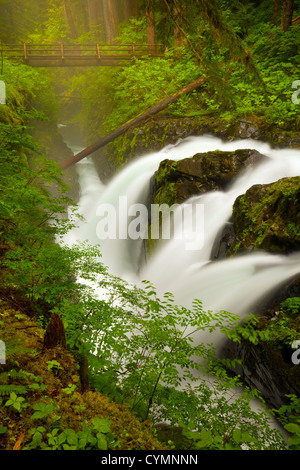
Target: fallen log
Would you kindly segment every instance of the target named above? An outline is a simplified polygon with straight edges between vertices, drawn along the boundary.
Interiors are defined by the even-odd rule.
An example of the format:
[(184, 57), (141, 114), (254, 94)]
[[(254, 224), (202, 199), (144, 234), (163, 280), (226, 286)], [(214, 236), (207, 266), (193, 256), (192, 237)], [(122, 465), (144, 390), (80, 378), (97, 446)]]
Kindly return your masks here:
[(300, 23), (300, 16), (296, 17), (296, 18), (292, 20), (292, 25), (296, 25)]
[(202, 77), (188, 85), (169, 97), (158, 103), (124, 125), (118, 128), (111, 132), (101, 139), (92, 145), (86, 148), (66, 161), (60, 165), (60, 168), (64, 170), (75, 164), (93, 153), (100, 148), (111, 142), (126, 132), (131, 128), (135, 127), (139, 124), (150, 117), (167, 108), (171, 104), (177, 101), (182, 95), (187, 94), (200, 87), (204, 82), (204, 77)]

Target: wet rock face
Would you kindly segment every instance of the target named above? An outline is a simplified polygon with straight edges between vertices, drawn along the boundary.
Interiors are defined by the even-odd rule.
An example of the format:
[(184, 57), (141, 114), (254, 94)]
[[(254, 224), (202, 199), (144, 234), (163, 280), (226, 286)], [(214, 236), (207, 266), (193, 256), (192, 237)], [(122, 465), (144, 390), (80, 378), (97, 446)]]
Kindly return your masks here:
[(177, 203), (181, 203), (193, 196), (201, 194), (210, 191), (224, 190), (230, 185), (241, 172), (250, 166), (255, 165), (263, 161), (267, 157), (252, 149), (241, 149), (233, 152), (216, 151), (204, 153), (199, 153), (190, 158), (187, 158), (179, 161), (165, 160), (161, 163), (159, 168), (155, 176), (155, 182), (154, 193), (152, 196), (153, 201), (157, 203), (166, 203), (170, 205)]
[(262, 131), (258, 125), (252, 120), (241, 119), (241, 120), (238, 124), (236, 130), (236, 137), (243, 139), (245, 138), (248, 139), (252, 138), (254, 139), (258, 139), (262, 137)]
[(235, 240), (236, 235), (235, 232), (233, 222), (229, 220), (225, 225), (221, 231), (217, 236), (213, 245), (211, 255), (211, 260), (218, 260), (226, 258), (227, 256), (231, 254), (231, 248)]
[(257, 389), (270, 406), (279, 409), (282, 405), (290, 403), (286, 395), (300, 395), (299, 364), (292, 364), (290, 359), (292, 355), (293, 350), (280, 350), (273, 348), (264, 347), (263, 345), (252, 345), (248, 342), (244, 342), (240, 344), (235, 343), (227, 346), (226, 353), (227, 358), (242, 360), (242, 364), (231, 371), (239, 375), (241, 380), (252, 389)]
[(295, 177), (291, 178), (284, 178), (274, 183), (263, 185), (255, 185), (248, 190), (244, 195), (239, 196), (235, 202), (233, 209), (233, 219), (236, 238), (232, 248), (234, 252), (246, 250), (261, 249), (269, 252), (286, 254), (300, 249), (300, 177)]

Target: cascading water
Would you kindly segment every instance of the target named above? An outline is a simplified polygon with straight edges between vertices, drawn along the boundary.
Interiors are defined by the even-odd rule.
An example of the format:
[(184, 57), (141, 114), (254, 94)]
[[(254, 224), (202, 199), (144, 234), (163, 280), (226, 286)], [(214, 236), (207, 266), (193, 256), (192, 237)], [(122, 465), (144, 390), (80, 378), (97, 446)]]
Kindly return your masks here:
[[(206, 309), (215, 310), (225, 310), (238, 314), (242, 317), (250, 312), (252, 307), (280, 285), (299, 273), (300, 253), (294, 253), (288, 256), (274, 255), (263, 253), (248, 254), (225, 260), (211, 262), (211, 252), (215, 239), (230, 217), (234, 200), (253, 185), (270, 183), (284, 177), (298, 176), (300, 172), (299, 151), (287, 149), (283, 150), (275, 150), (265, 143), (249, 140), (243, 140), (224, 143), (219, 139), (208, 135), (188, 138), (164, 149), (141, 157), (129, 165), (122, 171), (106, 186), (102, 184), (91, 160), (85, 160), (77, 164), (81, 194), (79, 210), (87, 221), (72, 231), (67, 241), (88, 240), (93, 244), (100, 244), (104, 264), (108, 266), (112, 273), (137, 284), (142, 280), (149, 280), (156, 288), (158, 293), (172, 292), (177, 303), (189, 306), (195, 298), (202, 300)], [(115, 207), (118, 223), (124, 232), (128, 224), (128, 214), (119, 205), (120, 198), (126, 197), (128, 207), (134, 204), (146, 204), (149, 191), (150, 178), (158, 168), (160, 162), (165, 159), (179, 160), (203, 152), (216, 150), (233, 151), (242, 148), (255, 149), (270, 158), (241, 174), (227, 191), (209, 192), (188, 202), (204, 204), (204, 239), (198, 250), (186, 250), (186, 239), (165, 241), (157, 252), (140, 269), (139, 264), (143, 247), (143, 241), (128, 238), (99, 240), (97, 235), (98, 209), (105, 204)]]
[[(217, 312), (223, 310), (238, 314), (242, 320), (251, 311), (252, 307), (264, 299), (280, 286), (300, 272), (300, 253), (296, 252), (288, 256), (269, 254), (260, 252), (218, 261), (211, 261), (212, 249), (216, 238), (232, 215), (232, 207), (236, 198), (247, 191), (252, 185), (272, 183), (283, 177), (291, 177), (300, 175), (299, 150), (274, 150), (267, 144), (250, 140), (244, 140), (224, 143), (219, 139), (208, 135), (199, 137), (193, 137), (180, 141), (176, 145), (168, 146), (161, 151), (142, 156), (127, 166), (106, 186), (101, 181), (91, 159), (85, 159), (76, 165), (81, 191), (79, 210), (86, 221), (78, 223), (78, 228), (72, 230), (64, 241), (68, 244), (87, 240), (92, 244), (100, 245), (102, 256), (101, 260), (109, 269), (111, 273), (137, 285), (143, 280), (148, 280), (154, 285), (159, 295), (169, 292), (173, 293), (176, 303), (190, 307), (194, 299), (200, 299), (205, 309)], [(197, 250), (186, 250), (186, 238), (165, 240), (158, 250), (140, 266), (143, 250), (143, 240), (133, 240), (128, 237), (112, 239), (100, 240), (97, 235), (97, 225), (99, 221), (99, 207), (109, 205), (115, 208), (118, 221), (118, 227), (123, 234), (128, 225), (128, 215), (120, 205), (120, 199), (125, 197), (128, 207), (134, 204), (147, 205), (151, 178), (164, 159), (180, 160), (200, 153), (217, 150), (230, 151), (247, 148), (256, 150), (268, 157), (265, 161), (241, 174), (227, 191), (214, 191), (192, 199), (187, 203), (204, 205), (204, 235)], [(213, 343), (217, 352), (221, 352), (224, 344), (224, 334), (215, 332), (210, 335), (205, 331), (193, 336), (195, 343)], [(260, 403), (252, 399), (251, 408), (256, 410), (260, 409)], [(278, 428), (278, 424), (272, 418), (271, 423), (272, 428)], [(100, 291), (98, 295), (106, 295)], [(191, 234), (187, 233), (188, 241)]]

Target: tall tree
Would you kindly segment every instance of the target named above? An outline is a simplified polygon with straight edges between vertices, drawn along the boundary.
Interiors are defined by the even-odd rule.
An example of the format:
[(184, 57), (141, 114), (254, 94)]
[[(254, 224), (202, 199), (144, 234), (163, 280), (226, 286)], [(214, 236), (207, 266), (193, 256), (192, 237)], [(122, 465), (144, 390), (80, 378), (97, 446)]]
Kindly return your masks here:
[(76, 26), (74, 20), (72, 11), (71, 6), (70, 0), (64, 0), (64, 9), (67, 22), (67, 23), (69, 26), (72, 38), (72, 39), (76, 39), (78, 36), (78, 34)]
[(282, 15), (281, 26), (282, 31), (286, 32), (291, 25), (292, 24), (292, 20), (294, 9), (294, 0), (284, 0), (283, 7)]
[(281, 4), (281, 0), (273, 0), (273, 6), (272, 11), (271, 22), (272, 24), (276, 24), (280, 22), (280, 14)]
[(180, 23), (182, 23), (182, 19), (184, 12), (185, 8), (185, 4), (184, 6), (181, 2), (176, 4), (175, 3), (174, 17), (178, 19), (175, 23), (174, 34), (175, 44), (174, 42), (175, 47), (178, 47), (183, 45), (184, 41), (185, 38), (181, 28), (179, 26)]
[(150, 54), (154, 52), (155, 52), (155, 47), (152, 45), (154, 45), (156, 40), (155, 25), (155, 15), (154, 0), (146, 0), (146, 10), (147, 30), (147, 38), (148, 44), (153, 46), (149, 46), (149, 52)]
[(101, 4), (99, 0), (87, 0), (88, 12), (89, 21), (90, 27), (91, 29), (100, 23), (101, 19)]
[(138, 16), (138, 0), (124, 0), (125, 15), (127, 22), (130, 18), (134, 17), (137, 18)]
[(102, 0), (103, 6), (105, 25), (106, 29), (107, 39), (109, 43), (113, 43), (114, 39), (118, 36), (118, 30), (119, 20), (118, 7), (116, 1), (117, 0)]

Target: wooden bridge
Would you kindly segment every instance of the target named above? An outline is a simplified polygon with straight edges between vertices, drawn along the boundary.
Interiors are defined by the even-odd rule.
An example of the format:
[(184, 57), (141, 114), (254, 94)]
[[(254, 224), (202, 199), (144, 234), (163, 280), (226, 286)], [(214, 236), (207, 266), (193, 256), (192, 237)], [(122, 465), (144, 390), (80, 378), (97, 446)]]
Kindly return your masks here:
[(66, 67), (99, 66), (117, 66), (124, 65), (134, 59), (146, 59), (152, 57), (164, 57), (163, 48), (162, 44), (126, 44), (118, 45), (96, 44), (89, 45), (85, 44), (46, 44), (40, 45), (23, 43), (25, 44), (12, 44), (6, 45), (0, 44), (0, 60), (5, 57), (14, 60), (36, 67)]

